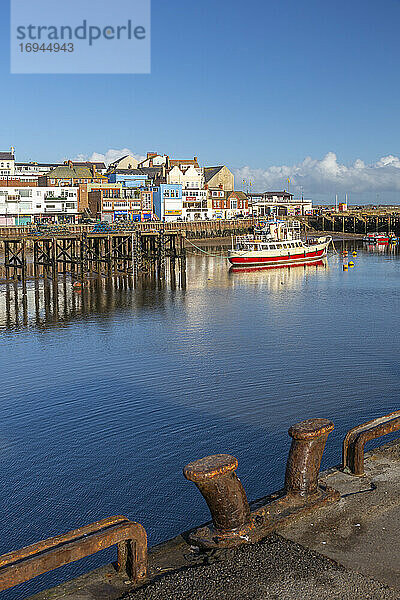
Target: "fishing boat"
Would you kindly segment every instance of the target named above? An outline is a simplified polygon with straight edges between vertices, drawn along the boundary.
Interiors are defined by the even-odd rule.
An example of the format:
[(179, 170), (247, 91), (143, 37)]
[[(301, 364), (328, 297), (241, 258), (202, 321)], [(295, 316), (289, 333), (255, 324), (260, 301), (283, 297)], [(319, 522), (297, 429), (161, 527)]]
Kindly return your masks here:
[(228, 261), (235, 267), (270, 266), (278, 266), (315, 263), (320, 261), (327, 253), (327, 249), (332, 240), (332, 236), (326, 236), (313, 240), (303, 241), (301, 237), (300, 222), (296, 221), (288, 222), (281, 220), (268, 221), (254, 229), (254, 234), (232, 237), (232, 247), (228, 253)]
[(386, 233), (378, 232), (370, 233), (364, 236), (363, 241), (370, 244), (380, 244), (397, 243), (398, 239), (393, 232)]

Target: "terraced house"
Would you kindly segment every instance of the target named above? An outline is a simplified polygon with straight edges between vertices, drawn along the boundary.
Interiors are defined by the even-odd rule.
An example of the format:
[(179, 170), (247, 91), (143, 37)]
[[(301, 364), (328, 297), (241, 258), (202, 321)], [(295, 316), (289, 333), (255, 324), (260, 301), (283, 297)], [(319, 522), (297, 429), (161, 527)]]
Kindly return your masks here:
[(86, 166), (78, 166), (73, 164), (71, 160), (62, 165), (58, 166), (44, 175), (38, 178), (38, 186), (79, 186), (79, 184), (85, 184), (98, 182), (102, 181), (107, 183), (107, 177), (98, 172), (94, 164), (90, 167)]

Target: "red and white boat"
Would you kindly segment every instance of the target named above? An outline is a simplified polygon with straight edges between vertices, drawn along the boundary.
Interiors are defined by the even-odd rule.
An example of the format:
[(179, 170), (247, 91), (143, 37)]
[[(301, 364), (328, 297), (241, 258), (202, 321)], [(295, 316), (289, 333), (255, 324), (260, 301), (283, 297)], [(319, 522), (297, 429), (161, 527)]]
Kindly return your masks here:
[(383, 244), (394, 243), (398, 241), (398, 239), (393, 232), (389, 233), (390, 234), (384, 233), (374, 232), (376, 233), (370, 233), (364, 236), (363, 241), (370, 244)]
[(299, 221), (290, 222), (275, 220), (266, 223), (263, 227), (255, 228), (254, 235), (238, 236), (232, 239), (232, 248), (228, 253), (228, 261), (235, 267), (268, 266), (278, 266), (315, 263), (320, 261), (327, 253), (327, 249), (332, 240), (331, 236), (322, 237), (315, 240), (306, 242), (301, 239)]

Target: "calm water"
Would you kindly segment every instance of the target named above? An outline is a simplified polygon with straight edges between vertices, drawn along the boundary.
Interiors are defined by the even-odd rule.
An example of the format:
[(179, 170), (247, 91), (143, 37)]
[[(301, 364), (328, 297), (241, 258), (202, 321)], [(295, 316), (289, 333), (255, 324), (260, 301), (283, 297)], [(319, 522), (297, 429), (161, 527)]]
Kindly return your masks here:
[[(223, 260), (202, 254), (189, 256), (186, 289), (148, 283), (133, 290), (125, 281), (95, 283), (81, 295), (72, 292), (70, 283), (59, 283), (58, 292), (29, 283), (26, 303), (10, 289), (0, 286), (1, 383), (0, 447), (1, 451), (0, 504), (2, 519), (0, 554), (114, 514), (122, 514), (145, 525), (151, 546), (209, 518), (207, 508), (195, 486), (184, 479), (181, 470), (187, 462), (211, 453), (230, 452), (239, 458), (239, 473), (251, 500), (282, 486), (289, 441), (287, 430), (291, 424), (309, 417), (329, 417), (336, 423), (324, 459), (324, 466), (340, 462), (340, 442), (346, 430), (355, 424), (399, 408), (400, 257), (397, 251), (363, 250), (360, 242), (348, 241), (348, 248), (360, 247), (355, 268), (343, 273), (342, 258), (331, 255), (326, 265), (231, 274)], [(2, 595), (6, 598), (21, 598), (114, 557), (113, 551), (48, 575)]]

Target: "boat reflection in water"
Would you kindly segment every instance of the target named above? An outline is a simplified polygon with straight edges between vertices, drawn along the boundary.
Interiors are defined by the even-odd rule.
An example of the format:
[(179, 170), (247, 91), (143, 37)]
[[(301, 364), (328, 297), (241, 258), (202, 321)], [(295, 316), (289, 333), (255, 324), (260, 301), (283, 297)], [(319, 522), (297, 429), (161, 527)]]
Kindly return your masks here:
[(396, 243), (377, 243), (373, 244), (364, 244), (364, 248), (370, 253), (381, 254), (398, 254), (398, 247)]
[(328, 260), (325, 258), (312, 264), (308, 263), (297, 264), (289, 266), (273, 266), (235, 267), (229, 268), (229, 275), (235, 280), (235, 284), (240, 282), (246, 284), (254, 284), (266, 286), (272, 291), (281, 291), (287, 289), (287, 287), (293, 288), (300, 287), (306, 275), (307, 276), (328, 271)]

